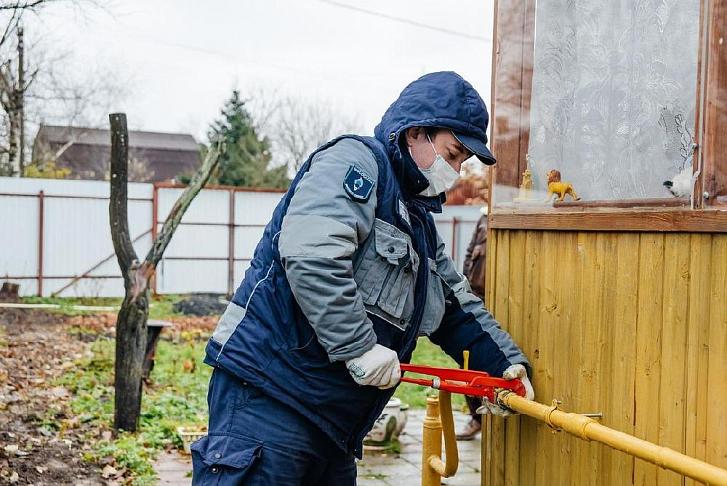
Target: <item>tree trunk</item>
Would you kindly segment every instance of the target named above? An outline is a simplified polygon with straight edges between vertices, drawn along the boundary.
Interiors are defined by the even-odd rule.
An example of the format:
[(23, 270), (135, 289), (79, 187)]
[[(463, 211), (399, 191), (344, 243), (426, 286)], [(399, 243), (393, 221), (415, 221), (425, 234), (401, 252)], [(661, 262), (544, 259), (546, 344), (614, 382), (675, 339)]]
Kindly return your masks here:
[(149, 307), (150, 281), (155, 273), (155, 269), (184, 214), (194, 198), (204, 185), (217, 164), (223, 147), (219, 145), (210, 149), (202, 165), (192, 179), (190, 184), (173, 206), (159, 234), (154, 240), (144, 261), (140, 262), (133, 247), (128, 226), (127, 200), (128, 164), (128, 134), (125, 114), (110, 114), (111, 127), (110, 202), (109, 208), (112, 242), (124, 280), (125, 296), (118, 314), (116, 329), (115, 397), (114, 428), (129, 431), (136, 431), (141, 409), (144, 358), (146, 353), (147, 323)]
[(115, 403), (114, 428), (129, 431), (136, 431), (141, 410), (142, 391), (143, 365), (146, 348), (147, 331), (146, 327), (149, 307), (149, 288), (138, 293), (134, 292), (128, 292), (118, 313), (116, 331), (115, 391)]
[(19, 173), (21, 177), (24, 175), (25, 163), (25, 105), (24, 101), (26, 88), (25, 81), (24, 46), (23, 31), (22, 27), (18, 27), (18, 82), (17, 99), (16, 103), (17, 107), (18, 127), (18, 161)]
[(13, 170), (17, 169), (20, 177), (23, 177), (18, 159), (18, 155), (19, 149), (18, 144), (19, 132), (17, 112), (11, 112), (7, 113), (8, 125), (8, 163)]
[(115, 375), (115, 401), (114, 428), (129, 431), (136, 431), (141, 408), (142, 388), (142, 371), (146, 345), (146, 322), (148, 315), (149, 288), (143, 278), (139, 278), (140, 266), (129, 235), (127, 209), (128, 149), (128, 134), (125, 114), (111, 114), (110, 118), (111, 132), (110, 221), (113, 244), (124, 280), (125, 288), (125, 296), (118, 314), (116, 330)]

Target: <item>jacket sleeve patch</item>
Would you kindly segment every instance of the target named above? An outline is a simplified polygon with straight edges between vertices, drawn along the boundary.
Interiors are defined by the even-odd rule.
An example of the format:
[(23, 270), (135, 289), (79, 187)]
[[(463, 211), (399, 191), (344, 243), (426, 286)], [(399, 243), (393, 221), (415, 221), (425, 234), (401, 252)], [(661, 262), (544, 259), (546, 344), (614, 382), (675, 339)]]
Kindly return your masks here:
[(345, 177), (344, 176), (343, 186), (347, 194), (352, 200), (363, 203), (367, 202), (371, 195), (374, 185), (373, 180), (357, 167), (353, 165), (351, 165), (348, 170)]

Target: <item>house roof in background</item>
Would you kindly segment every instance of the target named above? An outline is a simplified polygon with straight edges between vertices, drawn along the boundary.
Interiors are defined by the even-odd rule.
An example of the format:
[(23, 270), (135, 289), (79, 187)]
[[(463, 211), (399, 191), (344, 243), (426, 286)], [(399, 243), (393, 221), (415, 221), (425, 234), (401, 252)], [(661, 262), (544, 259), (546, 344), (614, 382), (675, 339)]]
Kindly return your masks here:
[[(49, 143), (56, 143), (63, 144), (75, 139), (74, 143), (81, 145), (111, 146), (110, 130), (104, 129), (64, 126), (41, 125), (37, 138)], [(199, 147), (193, 136), (189, 134), (140, 131), (130, 130), (129, 135), (129, 148), (192, 151), (198, 152)]]

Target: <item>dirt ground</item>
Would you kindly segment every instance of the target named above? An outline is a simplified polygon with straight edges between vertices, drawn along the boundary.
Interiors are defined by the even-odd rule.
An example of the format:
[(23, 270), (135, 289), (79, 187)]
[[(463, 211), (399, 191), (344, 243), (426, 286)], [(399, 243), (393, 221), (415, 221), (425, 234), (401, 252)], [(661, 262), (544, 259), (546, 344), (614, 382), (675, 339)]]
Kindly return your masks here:
[[(0, 483), (47, 485), (66, 484), (86, 485), (105, 484), (99, 467), (82, 461), (82, 455), (88, 432), (70, 412), (69, 402), (72, 397), (65, 388), (53, 385), (53, 381), (88, 351), (88, 344), (67, 331), (69, 327), (66, 317), (56, 314), (16, 309), (0, 309)], [(55, 415), (57, 426), (43, 422), (49, 411)]]
[[(112, 313), (72, 316), (36, 310), (0, 308), (0, 484), (72, 485), (123, 484), (124, 478), (108, 472), (116, 470), (108, 464), (93, 464), (83, 460), (83, 455), (96, 440), (110, 437), (111, 431), (95, 428), (70, 412), (70, 403), (73, 397), (67, 389), (54, 383), (80, 359), (90, 356), (90, 343), (102, 335), (113, 336), (116, 316)], [(216, 324), (217, 318), (213, 316), (198, 317), (176, 316), (170, 318), (175, 326), (167, 331), (171, 340), (209, 334)]]

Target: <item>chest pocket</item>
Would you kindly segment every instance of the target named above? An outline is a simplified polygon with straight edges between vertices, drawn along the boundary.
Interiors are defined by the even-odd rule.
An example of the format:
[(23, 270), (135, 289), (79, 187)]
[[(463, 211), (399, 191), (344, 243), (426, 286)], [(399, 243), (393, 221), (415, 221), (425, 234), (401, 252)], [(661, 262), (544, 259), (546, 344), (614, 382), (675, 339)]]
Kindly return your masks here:
[(445, 285), (442, 279), (437, 272), (437, 266), (436, 261), (432, 259), (428, 259), (429, 267), (430, 271), (428, 276), (427, 293), (422, 321), (419, 334), (427, 336), (436, 331), (439, 327), (445, 311)]
[(407, 327), (413, 311), (414, 289), (419, 263), (419, 257), (413, 249), (409, 235), (392, 225), (382, 220), (376, 219), (372, 230), (373, 234), (369, 236), (354, 268), (354, 277), (367, 311), (372, 313), (403, 330)]

